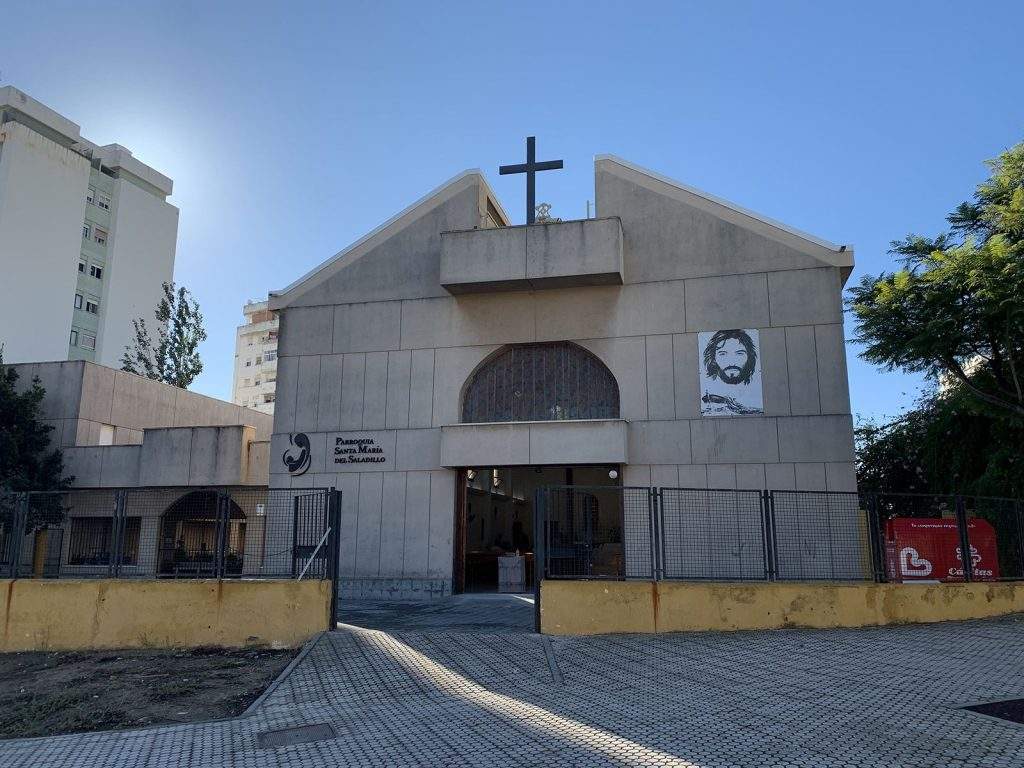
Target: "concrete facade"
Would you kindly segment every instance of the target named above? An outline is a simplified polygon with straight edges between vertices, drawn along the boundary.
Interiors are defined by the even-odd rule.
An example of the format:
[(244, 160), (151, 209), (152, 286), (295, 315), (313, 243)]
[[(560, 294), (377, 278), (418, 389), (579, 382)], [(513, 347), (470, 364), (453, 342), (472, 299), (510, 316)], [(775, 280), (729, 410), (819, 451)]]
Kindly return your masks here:
[[(819, 240), (610, 156), (595, 162), (597, 220), (510, 228), (481, 173), (466, 171), (270, 299), (281, 321), (276, 406), (270, 468), (271, 487), (338, 487), (343, 493), (341, 570), (350, 594), (378, 595), (451, 589), (456, 475), (453, 466), (620, 463), (624, 485), (855, 491), (853, 437), (842, 323), (842, 287), (853, 266), (852, 250)], [(620, 391), (620, 419), (600, 427), (609, 431), (595, 447), (592, 422), (545, 424), (460, 424), (462, 388), (479, 365), (507, 344), (571, 341), (594, 353), (614, 375)], [(732, 328), (758, 329), (763, 367), (764, 414), (729, 418), (701, 418), (697, 333)], [(621, 236), (621, 285), (588, 284), (609, 271), (591, 260), (590, 231), (610, 220)], [(310, 468), (294, 477), (279, 458), (300, 431), (310, 438)], [(371, 440), (380, 462), (338, 463), (336, 449), (357, 440)], [(543, 242), (547, 272), (530, 273), (529, 240)], [(532, 273), (559, 278), (559, 287), (531, 287)], [(595, 253), (607, 264), (606, 244)]]
[(36, 377), (46, 391), (41, 410), (42, 420), (53, 427), (50, 444), (63, 450), (66, 474), (75, 476), (74, 488), (111, 488), (152, 486), (267, 485), (267, 448), (272, 426), (272, 416), (131, 374), (83, 361), (20, 364), (12, 366), (19, 374), (18, 388), (27, 389)]
[(82, 359), (118, 366), (126, 346), (134, 340), (133, 319), (152, 318), (162, 294), (162, 282), (172, 281), (179, 210), (166, 201), (173, 188), (172, 180), (134, 158), (129, 150), (117, 144), (99, 146), (81, 137), (79, 126), (14, 87), (0, 87), (0, 261), (6, 278), (0, 285), (0, 337), (7, 363), (40, 360)]

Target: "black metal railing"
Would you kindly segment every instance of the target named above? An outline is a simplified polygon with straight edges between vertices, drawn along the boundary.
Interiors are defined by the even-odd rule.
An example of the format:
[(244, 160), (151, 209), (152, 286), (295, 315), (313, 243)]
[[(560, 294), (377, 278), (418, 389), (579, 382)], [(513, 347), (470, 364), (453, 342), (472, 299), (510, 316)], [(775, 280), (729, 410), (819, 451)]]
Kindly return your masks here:
[(807, 581), (986, 581), (1024, 579), (1024, 501), (1012, 499), (967, 496), (777, 490), (748, 490), (595, 486), (562, 486), (539, 489), (536, 498), (535, 534), (540, 578)]
[(0, 577), (99, 578), (333, 578), (336, 572), (339, 540), (340, 493), (332, 489), (270, 489), (255, 487), (205, 487), (199, 488), (88, 489), (53, 492), (0, 493)]

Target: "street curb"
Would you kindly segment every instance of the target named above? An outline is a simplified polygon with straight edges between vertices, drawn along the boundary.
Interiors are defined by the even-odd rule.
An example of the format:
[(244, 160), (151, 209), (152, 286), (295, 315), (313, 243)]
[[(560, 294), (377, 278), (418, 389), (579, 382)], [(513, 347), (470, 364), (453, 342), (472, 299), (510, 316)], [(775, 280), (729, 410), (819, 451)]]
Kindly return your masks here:
[(257, 699), (252, 702), (243, 712), (231, 719), (245, 718), (254, 715), (256, 711), (265, 701), (287, 678), (292, 672), (313, 649), (327, 633), (327, 631), (321, 631), (305, 643), (302, 649), (282, 671)]

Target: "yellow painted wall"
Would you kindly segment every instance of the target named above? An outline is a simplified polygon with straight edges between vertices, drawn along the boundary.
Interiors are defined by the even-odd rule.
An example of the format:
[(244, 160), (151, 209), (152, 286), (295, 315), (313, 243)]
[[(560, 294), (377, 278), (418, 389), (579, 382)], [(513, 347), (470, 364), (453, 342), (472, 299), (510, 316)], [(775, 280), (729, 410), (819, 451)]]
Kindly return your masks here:
[(212, 646), (231, 647), (260, 646), (279, 648), (297, 647), (314, 634), (328, 628), (331, 590), (330, 581), (188, 580), (21, 580), (0, 580), (0, 597), (3, 601), (1, 651), (110, 649), (151, 647), (155, 648)]
[(1024, 583), (935, 584), (813, 583), (754, 583), (622, 582), (546, 580), (541, 587), (541, 631), (547, 634), (576, 635), (634, 632), (723, 631), (793, 627), (836, 628), (973, 619), (1024, 612)]

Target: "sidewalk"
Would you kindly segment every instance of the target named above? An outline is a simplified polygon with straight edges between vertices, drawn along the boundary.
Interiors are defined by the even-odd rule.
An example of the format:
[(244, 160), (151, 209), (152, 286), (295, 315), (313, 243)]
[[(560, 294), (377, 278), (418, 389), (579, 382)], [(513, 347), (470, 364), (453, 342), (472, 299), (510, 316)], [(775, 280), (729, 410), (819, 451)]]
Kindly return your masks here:
[[(467, 765), (674, 766), (1018, 766), (1024, 750), (1024, 727), (956, 708), (979, 701), (1024, 697), (1024, 622), (1013, 618), (965, 623), (833, 631), (789, 630), (770, 632), (550, 639), (524, 632), (384, 631), (347, 626), (324, 636), (250, 717), (222, 722), (0, 743), (1, 768), (144, 766), (212, 768), (271, 766)], [(298, 724), (330, 724), (336, 737), (292, 746), (260, 748), (256, 734)]]

